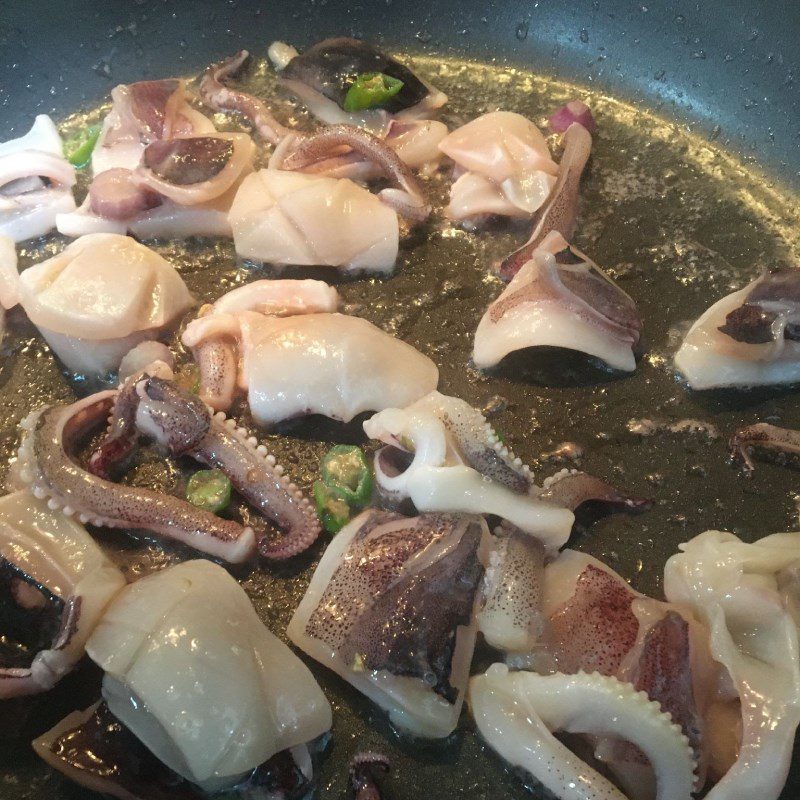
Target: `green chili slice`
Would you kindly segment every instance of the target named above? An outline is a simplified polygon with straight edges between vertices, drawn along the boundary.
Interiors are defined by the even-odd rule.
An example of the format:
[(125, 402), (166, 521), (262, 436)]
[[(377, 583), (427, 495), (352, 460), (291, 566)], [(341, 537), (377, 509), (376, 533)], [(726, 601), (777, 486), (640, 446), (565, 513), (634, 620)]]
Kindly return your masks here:
[(97, 142), (101, 129), (100, 125), (93, 125), (79, 131), (64, 142), (63, 148), (65, 156), (72, 165), (79, 169), (88, 165), (94, 148)]
[(404, 84), (402, 80), (393, 77), (379, 72), (363, 73), (356, 76), (355, 80), (348, 90), (344, 102), (344, 111), (353, 112), (375, 108), (382, 106), (400, 91)]
[(200, 470), (191, 476), (187, 484), (186, 493), (187, 500), (194, 505), (214, 513), (222, 511), (229, 505), (231, 498), (231, 482), (225, 474), (218, 470)]
[(321, 472), (322, 480), (329, 486), (335, 489), (339, 495), (351, 506), (364, 506), (369, 502), (373, 489), (373, 475), (372, 468), (364, 453), (359, 447), (350, 445), (336, 445), (325, 455), (321, 463)]
[(313, 486), (313, 494), (317, 513), (324, 529), (328, 532), (334, 534), (341, 530), (350, 520), (350, 509), (346, 500), (339, 495), (336, 489), (321, 481), (316, 481)]

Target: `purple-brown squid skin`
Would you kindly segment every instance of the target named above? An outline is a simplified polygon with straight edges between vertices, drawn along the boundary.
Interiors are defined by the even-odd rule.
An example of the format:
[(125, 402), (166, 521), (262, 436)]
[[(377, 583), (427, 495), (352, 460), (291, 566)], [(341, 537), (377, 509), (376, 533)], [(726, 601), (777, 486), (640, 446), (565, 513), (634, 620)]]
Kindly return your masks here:
[(785, 454), (796, 455), (800, 454), (800, 431), (776, 426), (766, 423), (757, 423), (737, 430), (729, 440), (729, 447), (731, 455), (735, 463), (739, 464), (745, 475), (751, 475), (755, 468), (755, 464), (752, 452), (753, 448), (769, 449)]
[(369, 751), (357, 753), (351, 760), (349, 770), (350, 782), (355, 800), (382, 800), (383, 796), (377, 781), (377, 774), (387, 775), (391, 769), (391, 763), (388, 757), (380, 753)]
[(599, 478), (584, 472), (568, 471), (562, 474), (557, 474), (546, 482), (544, 490), (539, 498), (576, 512), (583, 506), (593, 505), (601, 514), (621, 513), (638, 514), (648, 510), (655, 504), (652, 499), (634, 497), (623, 492)]
[[(264, 538), (258, 543), (259, 552), (267, 559), (284, 560), (302, 552), (312, 545), (321, 531), (320, 523), (309, 501), (289, 479), (264, 446), (221, 412), (213, 415), (202, 400), (183, 391), (171, 381), (155, 377), (141, 377), (129, 380), (120, 392), (127, 392), (132, 385), (135, 393), (135, 418), (137, 436), (142, 433), (149, 433), (174, 456), (188, 456), (224, 473), (241, 496), (287, 532), (278, 541), (272, 542)], [(109, 431), (113, 432), (119, 428), (116, 417), (112, 415)], [(121, 412), (129, 414), (130, 408), (123, 404)]]
[(236, 54), (209, 66), (204, 73), (199, 89), (203, 102), (215, 110), (222, 112), (238, 112), (249, 120), (262, 139), (274, 145), (279, 143), (291, 130), (278, 122), (263, 102), (254, 96), (228, 87), (224, 81), (237, 73), (249, 56), (248, 50), (242, 50)]
[(568, 242), (574, 232), (579, 200), (581, 177), (591, 154), (592, 140), (591, 134), (580, 124), (574, 122), (563, 135), (564, 151), (559, 167), (558, 178), (547, 200), (535, 215), (532, 233), (527, 243), (504, 259), (498, 268), (498, 275), (508, 282), (532, 256), (534, 251), (551, 231), (558, 231)]
[(108, 417), (116, 395), (114, 389), (96, 394), (70, 405), (45, 407), (30, 414), (21, 424), (26, 432), (18, 453), (17, 475), (38, 498), (48, 498), (52, 508), (61, 508), (68, 515), (77, 514), (81, 521), (109, 527), (140, 528), (182, 542), (210, 555), (235, 563), (241, 563), (254, 555), (256, 546), (254, 531), (231, 520), (225, 520), (177, 498), (144, 488), (119, 485), (94, 475), (80, 467), (73, 458), (73, 449), (79, 440)]
[(107, 433), (102, 442), (91, 455), (87, 463), (88, 471), (95, 476), (110, 481), (113, 467), (127, 459), (134, 451), (138, 438), (138, 433), (135, 427), (135, 417), (137, 402), (134, 383), (129, 381), (117, 391), (111, 411)]
[(342, 150), (347, 148), (375, 164), (397, 188), (382, 189), (378, 196), (399, 214), (413, 223), (423, 222), (430, 215), (431, 208), (410, 168), (400, 159), (396, 152), (383, 141), (367, 131), (352, 125), (339, 124), (327, 126), (312, 134), (297, 134), (291, 143), (288, 152), (284, 154), (280, 168), (286, 170), (302, 170), (317, 162), (342, 154)]

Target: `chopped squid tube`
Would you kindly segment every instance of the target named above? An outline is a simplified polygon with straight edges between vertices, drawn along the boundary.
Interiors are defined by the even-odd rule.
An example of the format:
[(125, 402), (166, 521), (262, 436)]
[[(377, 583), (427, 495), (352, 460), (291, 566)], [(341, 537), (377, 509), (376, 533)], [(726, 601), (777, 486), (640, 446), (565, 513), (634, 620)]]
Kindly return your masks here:
[(475, 640), (474, 617), (489, 537), (488, 529), (482, 518), (465, 515), (425, 514), (412, 518), (369, 508), (335, 536), (316, 569), (309, 586), (286, 631), (292, 642), (313, 658), (333, 670), (385, 710), (396, 728), (424, 738), (445, 738), (455, 729), (464, 697)]
[(169, 768), (209, 792), (235, 785), (249, 772), (279, 752), (308, 742), (331, 728), (331, 708), (313, 677), (299, 659), (263, 625), (243, 590), (225, 570), (207, 560), (194, 560), (166, 569), (128, 586), (111, 605), (86, 646), (91, 658), (104, 669), (103, 696), (109, 710)]

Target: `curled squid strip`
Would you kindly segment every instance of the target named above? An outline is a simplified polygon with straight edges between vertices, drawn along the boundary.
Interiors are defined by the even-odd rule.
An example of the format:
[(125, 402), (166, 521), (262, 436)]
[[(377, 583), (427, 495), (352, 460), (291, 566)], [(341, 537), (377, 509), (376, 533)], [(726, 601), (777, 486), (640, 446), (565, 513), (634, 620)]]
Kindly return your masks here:
[(688, 800), (693, 789), (695, 763), (688, 740), (657, 703), (648, 699), (646, 694), (612, 677), (586, 673), (543, 675), (527, 672), (511, 673), (505, 665), (495, 664), (483, 675), (473, 677), (470, 682), (469, 703), (480, 734), (497, 753), (512, 766), (524, 769), (562, 800), (625, 800), (622, 792), (574, 754), (552, 735), (556, 731), (597, 735), (612, 734), (634, 744), (648, 757), (657, 777), (657, 800)]
[(789, 587), (797, 585), (796, 571), (800, 563), (800, 532), (775, 534), (747, 544), (731, 533), (707, 530), (680, 547), (684, 551), (669, 558), (664, 570), (664, 591), (669, 602), (688, 606), (709, 627), (711, 656), (727, 670), (726, 679), (719, 684), (719, 701), (734, 712), (720, 719), (730, 730), (742, 725), (737, 748), (730, 748), (733, 760), (707, 795), (708, 800), (737, 800), (756, 796), (761, 800), (777, 800), (782, 791), (790, 768), (793, 742), (800, 720), (800, 656), (796, 610)]
[(636, 369), (635, 350), (641, 337), (642, 321), (634, 300), (615, 283), (589, 258), (569, 244), (559, 232), (551, 231), (527, 262), (523, 264), (502, 293), (487, 309), (476, 330), (473, 354), (474, 363), (481, 369), (493, 367), (509, 354), (524, 348), (549, 346), (575, 350), (598, 358), (611, 368), (632, 372)]
[(410, 169), (400, 158), (396, 152), (382, 140), (365, 130), (351, 125), (342, 124), (326, 127), (313, 134), (307, 135), (296, 134), (293, 139), (284, 143), (279, 162), (270, 166), (290, 171), (302, 171), (315, 163), (341, 153), (342, 148), (347, 148), (374, 163), (396, 186), (379, 191), (378, 196), (399, 214), (413, 223), (423, 222), (429, 215), (431, 210), (417, 181)]
[(532, 233), (527, 243), (504, 259), (498, 270), (501, 278), (509, 281), (532, 257), (534, 252), (542, 243), (549, 233), (556, 231), (569, 242), (573, 234), (577, 215), (581, 177), (591, 153), (592, 141), (591, 135), (581, 124), (573, 123), (563, 135), (564, 151), (559, 165), (558, 178), (548, 198), (535, 215)]
[(78, 441), (109, 416), (117, 392), (111, 390), (92, 395), (71, 405), (46, 406), (31, 413), (21, 423), (24, 433), (15, 467), (17, 479), (39, 499), (47, 498), (50, 509), (60, 509), (69, 516), (77, 515), (81, 522), (110, 527), (141, 528), (184, 543), (210, 555), (235, 563), (246, 561), (253, 555), (256, 545), (253, 529), (221, 518), (177, 498), (140, 487), (118, 485), (90, 473), (76, 463), (74, 450)]
[(740, 465), (745, 474), (751, 475), (755, 468), (753, 453), (753, 448), (774, 450), (780, 453), (796, 455), (800, 452), (800, 431), (780, 427), (765, 423), (757, 423), (737, 430), (729, 440), (729, 447), (733, 460)]
[(375, 456), (376, 481), (380, 490), (393, 499), (410, 498), (418, 510), (462, 512), (498, 515), (529, 535), (537, 537), (551, 553), (567, 543), (575, 515), (565, 508), (541, 500), (529, 468), (505, 446), (482, 414), (463, 400), (434, 391), (403, 409), (393, 408), (382, 411), (363, 423), (366, 434), (387, 444)]
[(204, 102), (216, 111), (225, 112), (238, 112), (249, 120), (262, 139), (276, 145), (292, 131), (280, 124), (262, 101), (252, 95), (233, 89), (226, 85), (226, 81), (238, 73), (249, 56), (248, 50), (242, 50), (233, 56), (211, 65), (206, 69), (200, 84), (200, 93)]

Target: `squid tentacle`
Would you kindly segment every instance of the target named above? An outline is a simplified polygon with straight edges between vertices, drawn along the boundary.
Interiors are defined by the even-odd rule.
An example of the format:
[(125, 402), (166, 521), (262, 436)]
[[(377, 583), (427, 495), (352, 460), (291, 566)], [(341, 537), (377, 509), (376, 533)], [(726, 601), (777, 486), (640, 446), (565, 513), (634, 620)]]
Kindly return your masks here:
[(235, 55), (209, 66), (204, 73), (199, 89), (203, 101), (216, 111), (224, 112), (229, 111), (238, 112), (247, 118), (261, 137), (272, 144), (277, 144), (292, 131), (279, 123), (261, 100), (247, 93), (232, 89), (225, 84), (225, 80), (237, 74), (249, 56), (248, 50), (242, 50)]
[(391, 763), (388, 757), (380, 753), (369, 751), (357, 753), (351, 760), (349, 770), (350, 784), (356, 800), (381, 800), (383, 795), (378, 784), (377, 777), (378, 773), (385, 775), (391, 771)]
[[(279, 526), (288, 531), (275, 544), (262, 537), (258, 544), (259, 553), (270, 560), (283, 560), (303, 552), (315, 542), (322, 528), (310, 502), (284, 472), (283, 468), (259, 441), (222, 412), (217, 412), (197, 398), (182, 391), (170, 381), (152, 377), (138, 377), (129, 381), (119, 393), (131, 393), (135, 400), (121, 405), (120, 411), (130, 417), (132, 403), (137, 435), (144, 433), (152, 434), (172, 455), (185, 455), (224, 472), (241, 496)], [(121, 423), (112, 416), (111, 430), (116, 431)], [(105, 441), (97, 452), (112, 452)]]
[(410, 168), (401, 160), (395, 151), (380, 139), (366, 131), (351, 125), (341, 124), (326, 127), (311, 135), (296, 135), (290, 144), (285, 145), (287, 151), (283, 155), (280, 166), (283, 170), (302, 170), (318, 161), (341, 155), (344, 148), (354, 151), (373, 163), (393, 182), (394, 186), (382, 190), (378, 195), (385, 203), (411, 222), (422, 222), (430, 215), (431, 208)]
[(612, 733), (637, 745), (649, 758), (657, 779), (657, 800), (685, 800), (691, 796), (697, 764), (687, 738), (658, 703), (648, 699), (646, 694), (617, 679), (594, 673), (540, 675), (528, 672), (510, 673), (505, 665), (495, 664), (484, 674), (471, 679), (470, 702), (479, 731), (491, 747), (510, 763), (526, 770), (557, 796), (569, 800), (624, 800), (623, 793), (574, 754), (552, 734), (559, 730), (593, 735)]
[(566, 468), (544, 480), (540, 499), (547, 500), (574, 512), (585, 504), (596, 504), (608, 513), (621, 512), (636, 514), (649, 510), (655, 503), (652, 499), (633, 496), (621, 491), (597, 477), (581, 471)]
[(737, 430), (729, 440), (729, 448), (733, 460), (740, 465), (745, 474), (751, 475), (755, 468), (755, 464), (752, 452), (753, 448), (769, 449), (781, 453), (795, 455), (800, 454), (800, 431), (780, 427), (765, 423), (757, 423)]
[(559, 168), (558, 178), (547, 200), (534, 217), (534, 227), (527, 243), (504, 259), (498, 268), (499, 276), (509, 281), (532, 256), (534, 252), (550, 232), (557, 231), (569, 242), (574, 230), (577, 214), (581, 177), (591, 153), (592, 143), (591, 134), (580, 124), (572, 123), (563, 136), (564, 151)]
[(144, 488), (119, 485), (92, 474), (76, 464), (71, 449), (77, 441), (108, 416), (116, 396), (115, 389), (96, 394), (68, 406), (47, 406), (31, 413), (21, 423), (24, 433), (15, 469), (17, 478), (39, 499), (46, 499), (51, 510), (59, 509), (69, 516), (77, 515), (81, 522), (108, 527), (129, 527), (145, 529), (190, 545), (205, 553), (235, 563), (246, 561), (255, 552), (255, 535), (253, 529), (218, 517), (177, 498)]
[[(261, 443), (243, 427), (237, 427), (236, 422), (227, 418), (223, 412), (213, 415), (210, 433), (189, 453), (194, 458), (224, 471), (237, 491), (251, 504), (288, 532), (274, 543), (262, 538), (258, 545), (260, 555), (272, 560), (284, 560), (307, 550), (317, 539), (321, 531), (320, 523), (310, 501), (290, 478), (284, 474), (284, 469)], [(254, 481), (253, 474), (261, 476)]]

